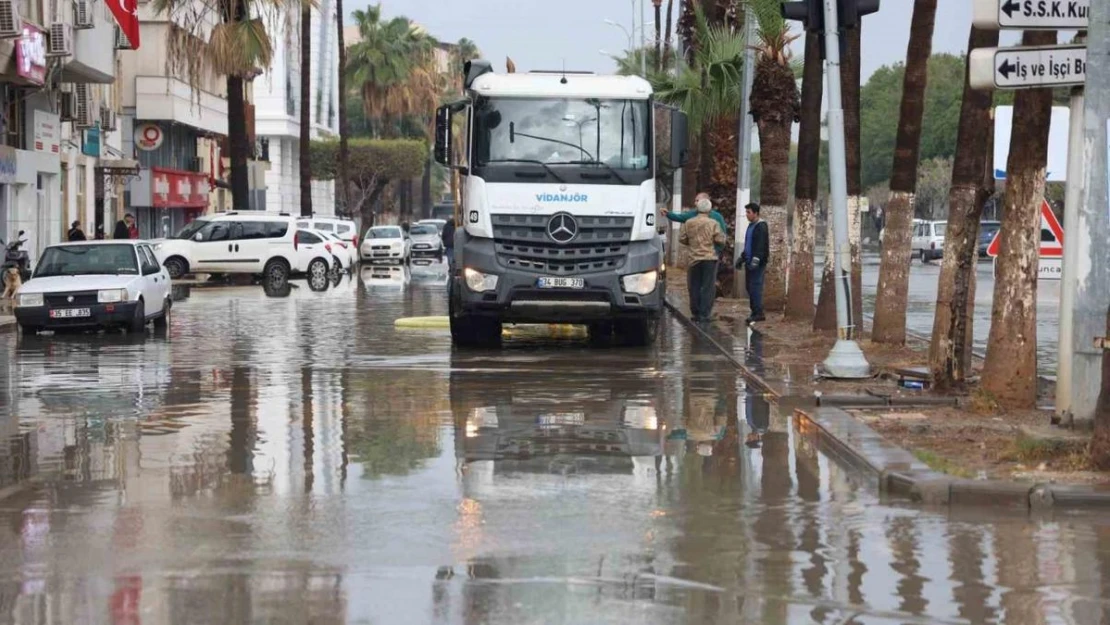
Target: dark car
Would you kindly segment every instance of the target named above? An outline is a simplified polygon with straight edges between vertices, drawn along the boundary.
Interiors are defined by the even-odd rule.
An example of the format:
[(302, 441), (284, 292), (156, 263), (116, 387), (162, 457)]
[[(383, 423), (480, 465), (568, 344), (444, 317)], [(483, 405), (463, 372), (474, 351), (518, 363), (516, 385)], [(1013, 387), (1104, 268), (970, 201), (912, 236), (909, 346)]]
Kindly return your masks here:
[(1001, 224), (997, 221), (982, 221), (980, 228), (980, 233), (978, 247), (978, 253), (979, 257), (983, 258), (987, 256), (987, 250), (990, 244), (1000, 229)]

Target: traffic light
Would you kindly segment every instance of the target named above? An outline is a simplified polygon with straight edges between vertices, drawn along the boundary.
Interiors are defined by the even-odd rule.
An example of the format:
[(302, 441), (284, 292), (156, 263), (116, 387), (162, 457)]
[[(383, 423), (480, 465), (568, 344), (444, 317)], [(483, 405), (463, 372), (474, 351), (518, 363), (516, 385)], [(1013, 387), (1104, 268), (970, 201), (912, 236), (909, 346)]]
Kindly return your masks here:
[(838, 0), (838, 17), (841, 29), (852, 29), (858, 26), (861, 17), (867, 15), (877, 12), (880, 7), (880, 0)]
[(824, 29), (824, 9), (822, 0), (803, 0), (801, 1), (787, 1), (782, 3), (780, 7), (781, 16), (786, 20), (802, 22), (806, 32), (823, 33)]

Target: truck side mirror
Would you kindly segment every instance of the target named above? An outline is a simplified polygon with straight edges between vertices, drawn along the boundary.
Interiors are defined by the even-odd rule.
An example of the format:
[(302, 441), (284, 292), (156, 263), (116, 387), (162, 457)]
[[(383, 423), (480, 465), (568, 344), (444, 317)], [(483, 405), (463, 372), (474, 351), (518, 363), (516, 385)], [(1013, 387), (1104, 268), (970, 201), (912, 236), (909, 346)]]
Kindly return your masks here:
[(451, 108), (449, 104), (438, 108), (436, 112), (435, 123), (435, 138), (434, 157), (436, 162), (447, 167), (451, 165)]
[(675, 169), (683, 167), (687, 164), (689, 158), (688, 149), (688, 122), (686, 114), (679, 110), (672, 110), (671, 115), (671, 164)]

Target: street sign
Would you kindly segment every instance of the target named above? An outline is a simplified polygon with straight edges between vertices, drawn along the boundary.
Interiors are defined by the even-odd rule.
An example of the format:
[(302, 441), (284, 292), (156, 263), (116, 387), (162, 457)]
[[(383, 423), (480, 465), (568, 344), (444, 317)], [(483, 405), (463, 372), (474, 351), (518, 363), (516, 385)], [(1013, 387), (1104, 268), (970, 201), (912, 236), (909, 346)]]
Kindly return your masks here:
[(1008, 29), (1031, 30), (1081, 30), (1087, 28), (1090, 0), (974, 0), (973, 9), (973, 23), (975, 27), (987, 30)]
[(970, 55), (970, 83), (972, 88), (977, 90), (1018, 89), (1044, 87), (1063, 87), (1085, 85), (1087, 49), (1081, 45), (1063, 45), (1059, 46), (1000, 48), (983, 48), (973, 50)]
[[(1064, 238), (1063, 228), (1047, 202), (1043, 200), (1041, 210), (1040, 259), (1038, 277), (1043, 280), (1060, 280), (1062, 273), (1062, 262)], [(1001, 229), (992, 240), (987, 249), (987, 255), (993, 259), (997, 258), (1000, 248)]]

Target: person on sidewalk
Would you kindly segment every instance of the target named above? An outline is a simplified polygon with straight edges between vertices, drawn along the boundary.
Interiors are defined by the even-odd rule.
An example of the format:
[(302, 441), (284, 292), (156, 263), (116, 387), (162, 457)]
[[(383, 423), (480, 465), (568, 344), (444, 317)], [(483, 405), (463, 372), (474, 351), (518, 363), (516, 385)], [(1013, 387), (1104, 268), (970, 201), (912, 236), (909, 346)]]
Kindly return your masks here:
[(745, 236), (744, 250), (741, 255), (737, 265), (738, 270), (742, 268), (746, 270), (746, 289), (749, 297), (751, 313), (747, 320), (748, 323), (765, 320), (763, 305), (763, 290), (765, 269), (769, 259), (769, 233), (767, 224), (760, 219), (761, 207), (756, 203), (750, 203), (745, 206), (747, 219), (749, 223)]
[[(676, 213), (670, 211), (664, 207), (662, 214), (670, 221), (682, 224), (692, 219), (698, 215), (698, 210), (694, 209)], [(723, 233), (727, 235), (728, 227), (722, 215), (713, 207), (710, 211), (709, 216), (718, 223)], [(700, 192), (695, 197), (695, 206), (703, 199), (711, 202), (709, 194), (705, 192)], [(724, 243), (714, 246), (718, 256), (724, 249)]]
[(696, 204), (697, 216), (684, 223), (680, 236), (680, 243), (689, 247), (688, 289), (692, 319), (697, 323), (709, 322), (716, 291), (716, 279), (718, 256), (715, 247), (725, 243), (725, 234), (719, 223), (710, 217), (712, 206), (708, 196), (700, 195)]
[(453, 265), (453, 261), (456, 227), (454, 217), (451, 217), (446, 220), (441, 236), (443, 253), (444, 257), (443, 260), (447, 263), (449, 268)]
[(72, 224), (67, 236), (68, 241), (72, 242), (81, 241), (85, 241), (87, 238), (81, 227), (80, 221), (74, 221)]

